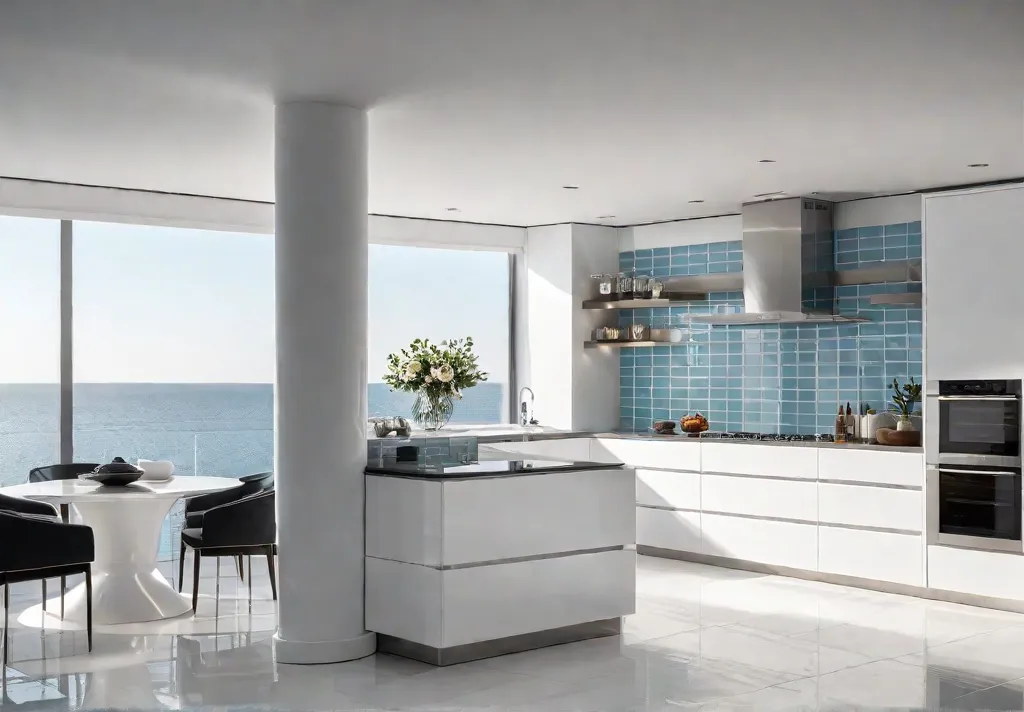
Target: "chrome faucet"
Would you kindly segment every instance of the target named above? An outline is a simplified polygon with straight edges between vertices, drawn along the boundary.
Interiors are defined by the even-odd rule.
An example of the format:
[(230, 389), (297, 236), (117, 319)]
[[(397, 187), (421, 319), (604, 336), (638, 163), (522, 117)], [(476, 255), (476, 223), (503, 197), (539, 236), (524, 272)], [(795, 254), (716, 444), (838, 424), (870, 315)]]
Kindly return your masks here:
[[(519, 394), (520, 410), (520, 426), (534, 425), (538, 424), (534, 416), (534, 407), (535, 395), (531, 388), (523, 386), (520, 390)], [(528, 391), (529, 393), (529, 405), (523, 394)]]

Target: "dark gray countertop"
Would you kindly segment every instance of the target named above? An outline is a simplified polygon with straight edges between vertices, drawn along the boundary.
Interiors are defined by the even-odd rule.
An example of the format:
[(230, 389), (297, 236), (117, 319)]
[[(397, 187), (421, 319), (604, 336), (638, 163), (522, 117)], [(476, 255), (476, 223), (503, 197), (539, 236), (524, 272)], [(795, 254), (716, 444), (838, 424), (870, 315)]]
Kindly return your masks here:
[(920, 453), (924, 451), (921, 446), (908, 447), (904, 446), (889, 446), (876, 443), (859, 442), (849, 443), (817, 442), (797, 441), (793, 442), (785, 441), (766, 441), (731, 439), (694, 438), (682, 435), (662, 435), (651, 433), (619, 432), (610, 432), (606, 433), (590, 433), (590, 437), (617, 439), (670, 441), (706, 444), (738, 444), (761, 445), (783, 447), (804, 447), (851, 450), (874, 450), (892, 452), (909, 452)]
[(527, 460), (490, 460), (462, 465), (419, 465), (415, 463), (401, 463), (393, 462), (380, 465), (368, 465), (365, 469), (365, 474), (390, 477), (427, 480), (468, 480), (522, 476), (563, 472), (614, 469), (622, 469), (622, 465), (617, 463), (571, 462), (532, 459)]
[(694, 444), (718, 444), (722, 443), (735, 444), (765, 445), (776, 447), (804, 447), (855, 450), (873, 450), (889, 452), (904, 452), (919, 453), (923, 452), (922, 447), (888, 446), (877, 443), (858, 442), (854, 443), (754, 441), (754, 440), (695, 438), (679, 434), (671, 435), (662, 435), (649, 432), (612, 431), (606, 432), (578, 431), (549, 432), (527, 433), (525, 441), (522, 436), (492, 436), (479, 438), (479, 443), (500, 442), (525, 442), (558, 439), (591, 437), (596, 438), (665, 441)]

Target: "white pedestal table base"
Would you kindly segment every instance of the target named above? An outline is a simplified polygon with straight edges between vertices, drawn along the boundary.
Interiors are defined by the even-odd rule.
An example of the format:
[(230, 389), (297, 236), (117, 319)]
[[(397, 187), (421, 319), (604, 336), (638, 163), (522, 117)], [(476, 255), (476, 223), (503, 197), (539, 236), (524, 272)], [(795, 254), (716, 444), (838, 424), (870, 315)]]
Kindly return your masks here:
[[(102, 501), (73, 503), (83, 523), (93, 529), (95, 544), (95, 560), (92, 567), (93, 591), (93, 620), (95, 624), (113, 624), (151, 621), (175, 617), (191, 612), (191, 600), (178, 593), (156, 567), (163, 522), (175, 500), (170, 498), (138, 499), (129, 503)], [(65, 600), (65, 618), (84, 625), (86, 618), (86, 591), (83, 583), (68, 591)]]

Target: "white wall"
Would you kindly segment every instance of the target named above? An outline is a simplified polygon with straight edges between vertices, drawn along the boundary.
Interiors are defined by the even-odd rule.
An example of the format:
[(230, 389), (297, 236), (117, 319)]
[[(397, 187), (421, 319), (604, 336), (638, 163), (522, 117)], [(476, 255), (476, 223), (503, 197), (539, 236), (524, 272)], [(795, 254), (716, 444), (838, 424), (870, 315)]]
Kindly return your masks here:
[(572, 425), (572, 365), (573, 327), (572, 226), (567, 224), (527, 229), (526, 245), (526, 318), (520, 322), (524, 343), (525, 358), (520, 358), (519, 384), (531, 387), (536, 396), (535, 415), (542, 424), (569, 429)]
[(593, 328), (611, 315), (606, 312), (586, 312), (581, 308), (583, 300), (595, 296), (592, 275), (617, 270), (619, 234), (617, 228), (576, 225), (557, 225), (528, 229), (526, 252), (526, 319), (520, 322), (518, 384), (530, 386), (536, 394), (535, 415), (542, 424), (572, 430), (611, 430), (618, 424), (618, 352), (611, 349), (584, 350), (583, 343), (590, 338)]
[(834, 228), (838, 230), (856, 227), (883, 225), (918, 221), (922, 220), (922, 195), (918, 194), (875, 198), (837, 203), (834, 212)]
[(727, 216), (675, 221), (620, 229), (620, 251), (628, 251), (714, 242), (742, 240), (742, 223), (740, 214)]
[[(738, 214), (718, 217), (683, 220), (624, 228), (620, 228), (620, 251), (626, 251), (725, 241), (742, 240), (742, 218)], [(920, 221), (922, 213), (922, 196), (918, 194), (875, 198), (836, 203), (834, 215), (834, 229)]]

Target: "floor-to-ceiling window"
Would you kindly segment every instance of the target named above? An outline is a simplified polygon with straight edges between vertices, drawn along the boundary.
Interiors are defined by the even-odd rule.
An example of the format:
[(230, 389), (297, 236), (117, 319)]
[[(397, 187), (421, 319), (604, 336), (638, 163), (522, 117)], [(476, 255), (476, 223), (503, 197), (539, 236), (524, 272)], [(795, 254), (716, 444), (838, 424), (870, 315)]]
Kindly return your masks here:
[(236, 476), (273, 469), (274, 299), (273, 240), (271, 236), (77, 221), (74, 225), (74, 451), (76, 460), (106, 462), (115, 456), (172, 460), (178, 473)]
[(24, 482), (31, 467), (53, 464), (59, 461), (60, 361), (60, 221), (0, 216), (0, 486)]
[(401, 246), (370, 245), (369, 258), (369, 389), (368, 408), (370, 416), (411, 415), (413, 395), (393, 392), (381, 382), (386, 370), (386, 355), (406, 347), (416, 338), (425, 338), (437, 343), (447, 339), (472, 337), (480, 368), (488, 374), (488, 380), (464, 392), (462, 401), (457, 401), (451, 422), (455, 424), (487, 424), (507, 422), (510, 374), (509, 255), (503, 252), (458, 250)]

